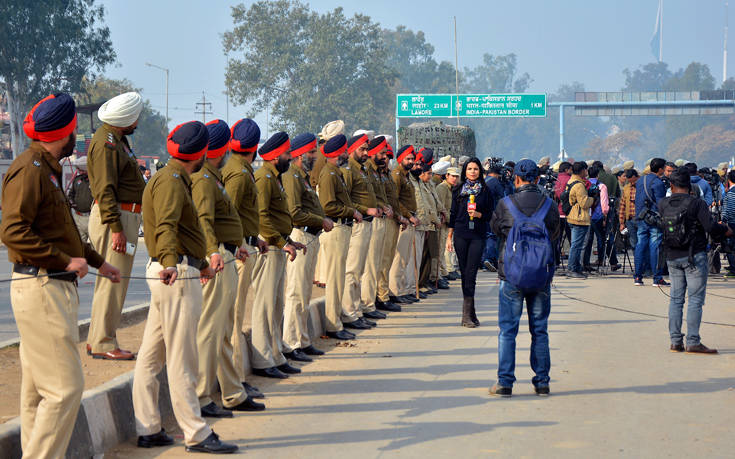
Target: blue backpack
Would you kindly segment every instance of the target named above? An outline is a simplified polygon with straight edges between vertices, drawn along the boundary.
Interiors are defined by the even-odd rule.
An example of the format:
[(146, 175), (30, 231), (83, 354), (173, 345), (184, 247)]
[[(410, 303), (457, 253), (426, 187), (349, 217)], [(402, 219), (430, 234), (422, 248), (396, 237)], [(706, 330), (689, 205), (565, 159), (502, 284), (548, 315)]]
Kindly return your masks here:
[(503, 199), (514, 220), (513, 225), (506, 239), (504, 255), (504, 270), (506, 281), (520, 289), (541, 290), (550, 282), (553, 277), (555, 269), (555, 259), (552, 244), (544, 220), (552, 202), (549, 198), (545, 198), (532, 216), (528, 217), (519, 210), (509, 196)]

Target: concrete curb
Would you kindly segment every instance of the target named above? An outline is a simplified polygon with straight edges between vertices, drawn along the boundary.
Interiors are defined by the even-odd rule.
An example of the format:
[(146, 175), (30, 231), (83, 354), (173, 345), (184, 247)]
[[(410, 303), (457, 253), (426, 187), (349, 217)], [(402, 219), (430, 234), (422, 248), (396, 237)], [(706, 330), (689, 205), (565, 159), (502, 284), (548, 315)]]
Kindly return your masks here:
[[(102, 385), (84, 392), (71, 440), (66, 453), (66, 458), (93, 457), (102, 457), (105, 451), (120, 443), (132, 440), (136, 435), (132, 398), (132, 391), (134, 371), (130, 371)], [(12, 459), (20, 459), (22, 455), (20, 436), (20, 417), (16, 417), (0, 425), (0, 449), (2, 456)], [(314, 340), (325, 334), (324, 321), (325, 298), (321, 297), (309, 303), (309, 336)], [(158, 377), (160, 384), (159, 401), (162, 423), (166, 426), (174, 421), (165, 367), (163, 371)], [(127, 308), (125, 314), (141, 314), (148, 309), (148, 304)], [(249, 352), (245, 354), (246, 371), (250, 373)]]

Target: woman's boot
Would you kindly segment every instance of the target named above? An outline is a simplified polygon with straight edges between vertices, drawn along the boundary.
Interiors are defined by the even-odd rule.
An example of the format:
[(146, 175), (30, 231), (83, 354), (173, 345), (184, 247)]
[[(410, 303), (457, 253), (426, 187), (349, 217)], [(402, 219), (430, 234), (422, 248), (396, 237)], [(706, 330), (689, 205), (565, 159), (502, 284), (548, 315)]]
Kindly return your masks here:
[(474, 304), (473, 298), (469, 297), (464, 297), (463, 305), (462, 322), (461, 326), (469, 328), (474, 328), (477, 326), (472, 319), (472, 315), (474, 314)]
[(470, 316), (471, 320), (474, 324), (476, 327), (480, 326), (480, 323), (476, 315), (474, 300), (473, 296), (471, 299), (470, 297)]

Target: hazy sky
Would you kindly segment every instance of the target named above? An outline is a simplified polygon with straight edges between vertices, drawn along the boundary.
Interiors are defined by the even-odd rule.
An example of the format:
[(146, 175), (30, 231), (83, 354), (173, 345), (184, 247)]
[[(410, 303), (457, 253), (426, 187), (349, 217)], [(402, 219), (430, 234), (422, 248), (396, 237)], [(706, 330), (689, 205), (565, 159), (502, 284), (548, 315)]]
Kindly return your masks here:
[[(436, 49), (435, 59), (454, 61), (453, 16), (458, 18), (459, 68), (480, 64), (483, 53), (498, 54), (517, 53), (520, 72), (529, 72), (533, 80), (529, 92), (552, 92), (561, 84), (580, 80), (588, 90), (620, 90), (624, 82), (621, 70), (654, 61), (649, 45), (655, 23), (658, 0), (474, 0), (399, 0), (346, 1), (321, 0), (308, 3), (321, 13), (342, 6), (348, 15), (362, 12), (389, 29), (402, 24), (415, 31), (422, 30)], [(118, 57), (118, 64), (107, 69), (106, 75), (112, 78), (127, 78), (143, 90), (144, 97), (163, 113), (165, 104), (164, 73), (144, 65), (147, 61), (170, 69), (169, 106), (170, 126), (202, 116), (193, 114), (204, 90), (214, 113), (206, 118), (226, 118), (226, 100), (223, 93), (226, 61), (221, 44), (221, 33), (232, 28), (231, 6), (242, 2), (215, 0), (102, 0), (107, 9), (106, 19)], [(721, 79), (724, 14), (724, 2), (720, 0), (664, 0), (664, 59), (674, 71), (694, 60), (708, 64), (716, 80)], [(231, 122), (245, 115), (245, 109), (230, 106), (229, 117)], [(264, 127), (265, 113), (255, 118)], [(728, 67), (735, 69), (735, 62)]]

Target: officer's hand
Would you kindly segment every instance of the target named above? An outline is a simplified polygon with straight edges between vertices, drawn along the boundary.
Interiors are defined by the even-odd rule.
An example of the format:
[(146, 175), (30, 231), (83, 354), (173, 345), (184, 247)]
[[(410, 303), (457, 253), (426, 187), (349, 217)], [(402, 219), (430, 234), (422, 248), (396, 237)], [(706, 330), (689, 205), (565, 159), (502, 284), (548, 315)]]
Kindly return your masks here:
[(295, 246), (289, 243), (290, 244), (286, 244), (283, 248), (283, 251), (289, 254), (289, 260), (293, 262), (295, 259), (297, 254), (297, 250)]
[(268, 251), (268, 246), (267, 242), (261, 239), (258, 239), (257, 243), (257, 247), (261, 254), (266, 254)]
[(98, 274), (99, 274), (107, 278), (114, 283), (119, 283), (121, 279), (120, 272), (117, 268), (106, 262), (98, 269)]
[(387, 206), (383, 208), (384, 213), (387, 218), (392, 218), (394, 214), (394, 213), (391, 207), (389, 206)]
[(124, 232), (112, 232), (112, 250), (119, 253), (126, 253), (126, 248), (127, 240)]
[(413, 216), (412, 215), (409, 219), (409, 221), (413, 226), (417, 226), (420, 225), (421, 222), (420, 221), (417, 217)]
[(69, 263), (64, 270), (71, 272), (76, 272), (78, 277), (78, 278), (82, 279), (88, 272), (88, 266), (87, 262), (85, 258), (77, 257), (71, 258)]
[(307, 246), (304, 244), (299, 242), (293, 241), (290, 244), (294, 246), (298, 252), (298, 250), (301, 250), (303, 251), (303, 254), (306, 254)]
[(237, 259), (241, 261), (245, 261), (250, 255), (247, 248), (245, 247), (239, 247), (236, 256)]
[(159, 277), (162, 283), (170, 286), (173, 285), (178, 276), (178, 272), (176, 267), (171, 267), (163, 270), (159, 272)]
[(362, 221), (362, 215), (359, 211), (355, 210), (353, 217), (357, 223), (363, 222)]
[(379, 217), (380, 215), (380, 209), (376, 208), (368, 208), (367, 211), (367, 215), (375, 217)]
[(213, 269), (215, 273), (222, 271), (224, 268), (224, 262), (222, 256), (218, 253), (212, 253), (214, 254), (210, 255), (210, 259), (209, 263), (211, 268)]
[(447, 221), (447, 217), (445, 213), (441, 212), (440, 215), (441, 224), (443, 224)]
[(453, 246), (452, 239), (448, 237), (446, 241), (446, 251), (452, 253), (450, 252), (454, 252), (454, 248)]
[(208, 266), (208, 267), (201, 270), (200, 273), (200, 281), (201, 285), (204, 285), (211, 279), (215, 276), (215, 272), (211, 266)]
[(329, 218), (324, 217), (326, 218), (323, 219), (322, 225), (324, 232), (328, 232), (332, 230), (334, 226), (334, 222)]

